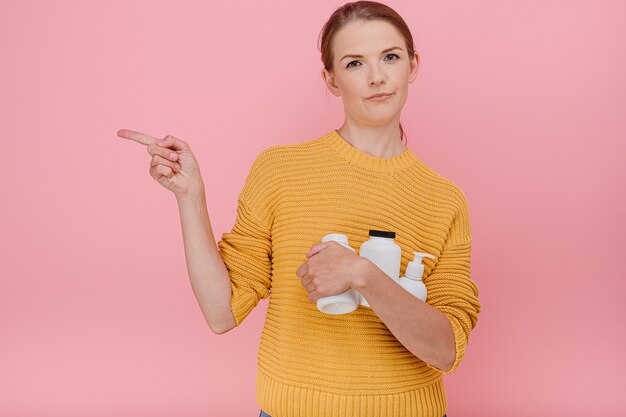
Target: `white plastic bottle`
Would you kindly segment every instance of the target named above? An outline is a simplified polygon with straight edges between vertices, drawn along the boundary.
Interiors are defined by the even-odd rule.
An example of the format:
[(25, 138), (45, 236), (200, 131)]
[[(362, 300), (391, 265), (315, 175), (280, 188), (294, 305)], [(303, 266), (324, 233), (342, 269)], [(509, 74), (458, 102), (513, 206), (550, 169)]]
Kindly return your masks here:
[[(349, 313), (357, 309), (359, 305), (359, 295), (355, 290), (350, 289), (341, 294), (332, 296), (324, 297), (317, 300), (317, 306), (320, 311), (329, 314), (344, 314)], [(325, 235), (322, 239), (322, 242), (335, 241), (346, 247), (356, 253), (354, 249), (349, 246), (347, 236), (342, 234), (334, 233)]]
[[(401, 257), (401, 247), (394, 242), (395, 232), (375, 230), (369, 230), (370, 239), (362, 243), (360, 247), (359, 255), (367, 258), (375, 264), (391, 278), (397, 282), (399, 280)], [(369, 308), (369, 304), (365, 299), (358, 291), (355, 292), (359, 295), (360, 304)]]
[(427, 290), (425, 285), (422, 280), (424, 270), (424, 266), (422, 263), (423, 257), (428, 257), (432, 259), (436, 259), (435, 256), (429, 254), (418, 252), (414, 252), (414, 260), (409, 262), (405, 272), (405, 276), (401, 277), (398, 282), (404, 289), (423, 301), (426, 301), (427, 297)]

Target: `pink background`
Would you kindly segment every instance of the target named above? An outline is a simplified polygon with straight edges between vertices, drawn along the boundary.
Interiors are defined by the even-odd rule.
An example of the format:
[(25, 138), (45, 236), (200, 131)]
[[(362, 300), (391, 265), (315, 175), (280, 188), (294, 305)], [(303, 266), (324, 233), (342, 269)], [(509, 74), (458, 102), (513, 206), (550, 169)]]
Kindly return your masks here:
[[(257, 416), (254, 393), (257, 348), (267, 305), (265, 299), (239, 329), (219, 337), (211, 333), (194, 298), (187, 274), (175, 196), (150, 178), (145, 146), (116, 137), (118, 128), (134, 129), (162, 137), (169, 133), (189, 142), (201, 165), (215, 236), (233, 227), (237, 197), (254, 157), (267, 146), (308, 141), (342, 125), (342, 102), (325, 91), (316, 39), (324, 22), (341, 1), (248, 1), (230, 2), (3, 2), (0, 6), (0, 123), (2, 130), (0, 222), (0, 416)], [(626, 362), (625, 301), (626, 157), (626, 51), (624, 47), (626, 3), (619, 1), (397, 1), (387, 2), (401, 14), (412, 29), (422, 61), (402, 116), (410, 148), (434, 169), (457, 184), (468, 195), (473, 227), (473, 278), (479, 286), (483, 308), (460, 369), (445, 378), (450, 416), (625, 416)]]

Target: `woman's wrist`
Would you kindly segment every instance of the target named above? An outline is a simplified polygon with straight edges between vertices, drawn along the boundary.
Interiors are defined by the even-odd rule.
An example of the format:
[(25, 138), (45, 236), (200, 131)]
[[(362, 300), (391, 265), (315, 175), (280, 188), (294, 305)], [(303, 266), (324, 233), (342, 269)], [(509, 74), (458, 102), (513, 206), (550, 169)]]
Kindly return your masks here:
[(179, 203), (184, 202), (192, 201), (200, 199), (205, 199), (205, 192), (204, 183), (188, 190), (184, 193), (176, 194), (176, 198)]
[(370, 280), (374, 272), (375, 264), (367, 258), (359, 256), (354, 269), (355, 273), (354, 274), (351, 282), (350, 287), (358, 291), (366, 286)]

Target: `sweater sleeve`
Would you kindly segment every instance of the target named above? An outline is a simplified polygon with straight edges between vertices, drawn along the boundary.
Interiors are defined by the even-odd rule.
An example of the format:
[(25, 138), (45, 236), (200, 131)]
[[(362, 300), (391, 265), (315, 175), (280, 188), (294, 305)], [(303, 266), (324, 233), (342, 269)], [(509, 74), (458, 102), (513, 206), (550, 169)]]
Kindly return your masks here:
[(223, 234), (218, 244), (219, 251), (230, 276), (232, 293), (231, 300), (231, 308), (238, 327), (261, 299), (265, 299), (269, 297), (271, 285), (272, 261), (271, 225), (272, 215), (270, 209), (273, 205), (270, 200), (274, 197), (271, 191), (271, 183), (268, 176), (271, 171), (268, 165), (268, 154), (265, 150), (255, 160), (237, 201), (237, 216), (232, 230)]
[(475, 327), (481, 307), (478, 297), (478, 288), (476, 284), (471, 278), (470, 269), (471, 247), (471, 232), (469, 212), (464, 194), (460, 191), (461, 199), (452, 221), (444, 247), (436, 261), (436, 265), (424, 280), (428, 291), (427, 302), (446, 315), (450, 322), (454, 333), (455, 345), (455, 360), (450, 370), (444, 371), (430, 364), (428, 366), (446, 374), (452, 373), (459, 365), (463, 357), (468, 343), (471, 330)]

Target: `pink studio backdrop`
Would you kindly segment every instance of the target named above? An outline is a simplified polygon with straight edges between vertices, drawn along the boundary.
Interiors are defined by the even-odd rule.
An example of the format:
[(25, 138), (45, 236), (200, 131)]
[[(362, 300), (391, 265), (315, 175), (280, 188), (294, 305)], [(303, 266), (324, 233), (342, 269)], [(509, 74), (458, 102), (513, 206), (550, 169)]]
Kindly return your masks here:
[[(341, 125), (344, 107), (323, 87), (317, 37), (325, 20), (342, 1), (251, 1), (230, 2), (3, 2), (0, 6), (0, 123), (2, 130), (0, 222), (0, 416), (257, 416), (254, 391), (257, 349), (268, 301), (262, 301), (240, 328), (219, 337), (211, 333), (194, 298), (187, 274), (175, 196), (150, 178), (145, 146), (116, 137), (118, 128), (134, 129), (158, 136), (172, 134), (189, 142), (199, 161), (207, 188), (208, 206), (216, 238), (233, 226), (237, 198), (254, 157), (267, 146), (311, 140)], [(479, 287), (483, 308), (460, 369), (445, 378), (450, 416), (626, 416), (625, 265), (626, 96), (625, 3), (618, 1), (425, 1), (389, 1), (411, 26), (422, 59), (417, 81), (412, 85), (402, 119), (411, 149), (439, 173), (455, 182), (468, 195), (473, 227), (473, 277)]]

